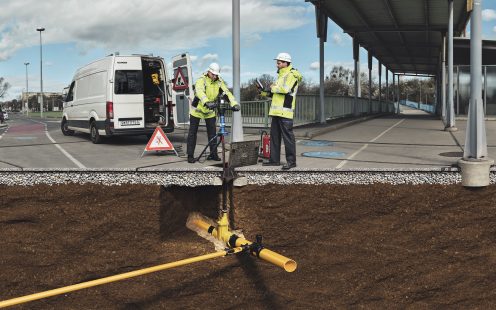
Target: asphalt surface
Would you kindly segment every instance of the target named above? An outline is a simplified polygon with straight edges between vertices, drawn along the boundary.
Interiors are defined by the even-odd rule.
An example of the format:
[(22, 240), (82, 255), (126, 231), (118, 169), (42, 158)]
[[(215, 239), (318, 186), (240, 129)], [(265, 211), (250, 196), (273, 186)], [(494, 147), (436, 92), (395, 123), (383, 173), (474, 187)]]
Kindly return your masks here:
[[(391, 116), (384, 116), (366, 119), (332, 122), (323, 127), (319, 125), (294, 129), (297, 140), (297, 169), (370, 169), (435, 168), (452, 167), (462, 155), (464, 145), (466, 120), (456, 120), (456, 127), (460, 130), (452, 133), (445, 131), (442, 121), (426, 113), (403, 107), (401, 115)], [(29, 119), (22, 115), (11, 113), (7, 126), (0, 127), (0, 169), (72, 168), (133, 169), (207, 169), (220, 163), (212, 161), (203, 161), (192, 164), (187, 163), (185, 157), (187, 128), (177, 128), (174, 133), (167, 135), (180, 155), (178, 158), (174, 152), (147, 152), (141, 156), (148, 141), (147, 136), (117, 137), (104, 140), (103, 144), (92, 144), (88, 134), (77, 133), (73, 136), (64, 136), (60, 130), (60, 121), (53, 119)], [(496, 121), (486, 121), (486, 130), (489, 158), (496, 158)], [(206, 132), (201, 130), (198, 134), (197, 156), (207, 143)], [(258, 140), (260, 136), (258, 130), (245, 129), (245, 140)], [(279, 170), (279, 167), (262, 167), (260, 163), (246, 168)], [(283, 146), (281, 162), (285, 162)]]

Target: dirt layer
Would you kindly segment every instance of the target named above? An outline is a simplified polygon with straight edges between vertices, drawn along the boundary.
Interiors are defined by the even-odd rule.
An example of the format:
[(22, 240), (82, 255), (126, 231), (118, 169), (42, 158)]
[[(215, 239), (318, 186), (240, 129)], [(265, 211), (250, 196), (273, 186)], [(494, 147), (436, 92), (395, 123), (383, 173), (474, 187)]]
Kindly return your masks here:
[[(296, 260), (299, 268), (292, 274), (249, 255), (223, 257), (28, 303), (14, 308), (25, 309), (176, 309), (180, 308), (233, 309), (432, 308), (475, 308), (488, 309), (496, 307), (496, 186), (473, 191), (457, 186), (395, 186), (381, 184), (362, 186), (279, 186), (273, 185), (236, 188), (233, 193), (232, 225), (242, 229), (247, 238), (253, 240), (256, 234), (263, 234), (266, 247)], [(186, 217), (193, 210), (211, 217), (216, 217), (220, 197), (218, 188), (210, 187), (196, 188), (163, 187), (157, 186), (42, 185), (30, 187), (0, 187), (0, 301), (12, 298), (213, 252), (213, 245), (185, 228)]]

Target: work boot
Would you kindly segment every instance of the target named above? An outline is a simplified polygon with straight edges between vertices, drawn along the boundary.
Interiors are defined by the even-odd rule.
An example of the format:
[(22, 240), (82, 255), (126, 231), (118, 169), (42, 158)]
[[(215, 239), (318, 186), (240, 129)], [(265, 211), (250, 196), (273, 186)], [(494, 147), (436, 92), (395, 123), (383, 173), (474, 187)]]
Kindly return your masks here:
[(217, 161), (221, 161), (221, 158), (215, 153), (211, 153), (207, 158), (207, 160)]
[(296, 167), (296, 163), (290, 163), (292, 164), (287, 163), (286, 164), (282, 166), (282, 170), (288, 170), (292, 168), (295, 168)]
[(188, 156), (188, 160), (187, 158), (188, 163), (195, 163), (196, 160), (195, 159), (193, 156)]
[(263, 161), (262, 166), (278, 166), (282, 165), (278, 162), (273, 162), (269, 161), (268, 162), (264, 162)]

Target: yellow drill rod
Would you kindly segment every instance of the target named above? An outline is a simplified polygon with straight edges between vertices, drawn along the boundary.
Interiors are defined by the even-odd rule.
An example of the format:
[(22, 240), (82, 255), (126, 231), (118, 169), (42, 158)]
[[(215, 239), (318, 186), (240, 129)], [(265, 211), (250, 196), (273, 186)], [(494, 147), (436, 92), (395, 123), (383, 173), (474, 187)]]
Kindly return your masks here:
[(68, 286), (33, 294), (11, 299), (10, 300), (0, 301), (0, 308), (11, 306), (36, 300), (62, 294), (91, 287), (109, 283), (146, 274), (159, 271), (181, 266), (197, 262), (224, 256), (240, 252), (244, 249), (237, 247), (230, 250), (226, 250), (177, 261), (156, 266), (107, 277), (90, 281)]

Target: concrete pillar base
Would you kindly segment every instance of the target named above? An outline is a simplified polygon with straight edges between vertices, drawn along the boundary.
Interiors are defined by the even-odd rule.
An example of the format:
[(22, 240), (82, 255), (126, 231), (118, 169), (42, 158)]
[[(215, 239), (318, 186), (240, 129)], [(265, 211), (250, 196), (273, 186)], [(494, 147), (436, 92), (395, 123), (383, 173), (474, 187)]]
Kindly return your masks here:
[(490, 167), (494, 164), (494, 160), (490, 159), (474, 160), (467, 160), (463, 159), (458, 160), (458, 164), (461, 169), (462, 177), (462, 185), (466, 187), (483, 187), (488, 186), (490, 182), (489, 173)]
[(455, 127), (445, 127), (445, 129), (443, 130), (450, 132), (455, 132), (459, 130)]
[[(233, 180), (233, 185), (236, 187), (242, 187), (248, 185), (248, 181), (246, 177), (242, 176), (243, 177), (238, 177)], [(215, 186), (222, 186), (223, 183), (222, 178), (218, 177), (214, 177), (212, 181), (212, 185)]]
[(234, 179), (233, 184), (236, 187), (242, 187), (248, 185), (248, 182), (246, 177), (242, 176)]
[(214, 177), (212, 181), (212, 185), (215, 186), (222, 186), (223, 182), (221, 178), (219, 177)]

